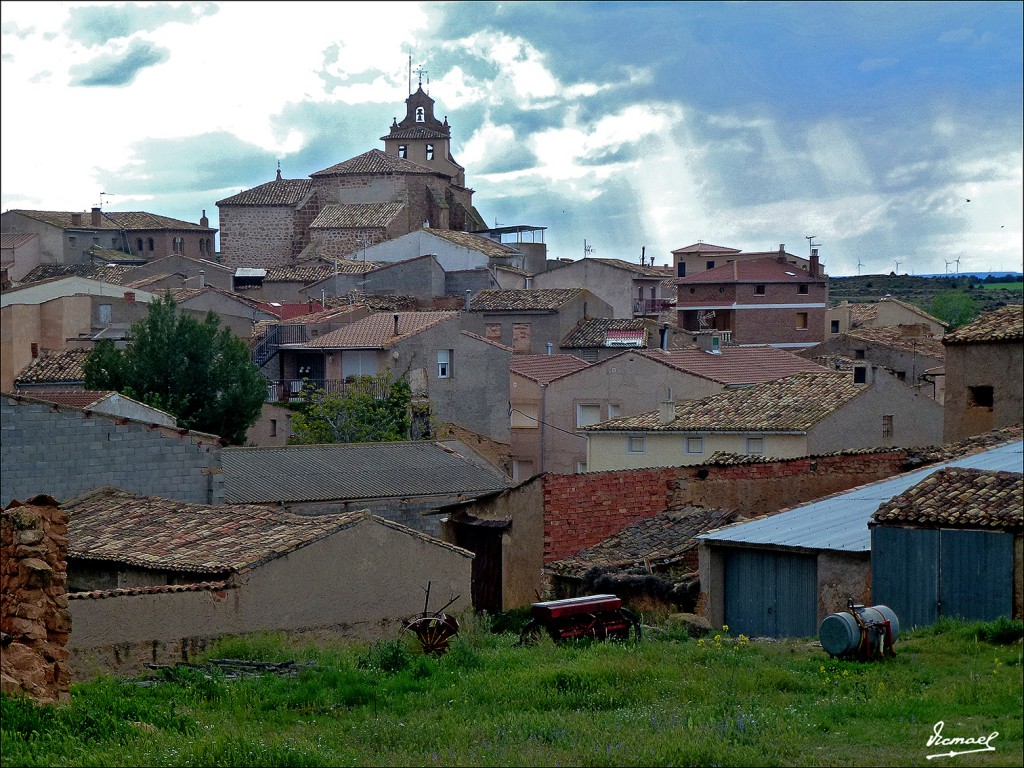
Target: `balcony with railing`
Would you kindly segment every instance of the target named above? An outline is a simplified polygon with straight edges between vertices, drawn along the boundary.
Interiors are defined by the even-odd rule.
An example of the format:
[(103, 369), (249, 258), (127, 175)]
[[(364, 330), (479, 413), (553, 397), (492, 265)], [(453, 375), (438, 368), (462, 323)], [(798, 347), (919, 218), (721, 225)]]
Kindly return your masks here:
[(309, 396), (321, 390), (328, 395), (345, 395), (355, 388), (360, 392), (371, 394), (376, 400), (388, 397), (391, 383), (386, 377), (375, 377), (369, 381), (362, 379), (326, 379), (292, 378), (268, 380), (268, 393), (266, 403), (276, 403), (299, 402), (303, 397), (303, 393)]
[(659, 315), (672, 309), (675, 302), (671, 299), (634, 299), (633, 316), (642, 316)]
[(253, 363), (260, 369), (277, 354), (282, 344), (301, 343), (308, 341), (306, 326), (302, 324), (270, 324), (256, 336), (253, 343), (252, 356)]

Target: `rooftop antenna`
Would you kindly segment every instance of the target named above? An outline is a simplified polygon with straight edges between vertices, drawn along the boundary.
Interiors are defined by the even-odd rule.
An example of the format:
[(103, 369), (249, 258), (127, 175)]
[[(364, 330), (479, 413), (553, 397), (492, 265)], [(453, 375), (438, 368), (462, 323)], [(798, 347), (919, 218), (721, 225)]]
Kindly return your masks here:
[(586, 239), (584, 241), (584, 258), (591, 254), (596, 253), (592, 245), (588, 245)]
[(105, 204), (104, 197), (110, 198), (108, 197), (114, 196), (113, 193), (100, 192), (100, 200), (98, 204), (97, 203), (98, 207), (103, 208), (104, 204)]
[(858, 264), (857, 262), (858, 275), (862, 274), (861, 273), (861, 269), (864, 265), (861, 261), (859, 255), (858, 257)]
[(809, 253), (813, 253), (813, 247), (820, 247), (821, 243), (814, 243), (813, 241), (816, 235), (806, 236), (805, 237), (809, 242)]
[(411, 53), (408, 58), (408, 94), (411, 95), (412, 93), (411, 89), (412, 69), (412, 58)]

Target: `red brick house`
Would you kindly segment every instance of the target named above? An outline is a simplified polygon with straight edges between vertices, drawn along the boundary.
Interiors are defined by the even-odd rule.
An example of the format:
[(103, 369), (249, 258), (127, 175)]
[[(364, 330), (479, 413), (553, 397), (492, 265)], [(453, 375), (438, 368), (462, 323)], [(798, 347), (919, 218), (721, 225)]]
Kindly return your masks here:
[(778, 256), (736, 261), (676, 280), (678, 291), (676, 306), (679, 327), (687, 331), (718, 330), (732, 343), (744, 345), (763, 344), (785, 348), (811, 347), (824, 339), (825, 314), (828, 306), (828, 279), (821, 271), (816, 253), (812, 257), (809, 268), (805, 271), (789, 262), (782, 247)]

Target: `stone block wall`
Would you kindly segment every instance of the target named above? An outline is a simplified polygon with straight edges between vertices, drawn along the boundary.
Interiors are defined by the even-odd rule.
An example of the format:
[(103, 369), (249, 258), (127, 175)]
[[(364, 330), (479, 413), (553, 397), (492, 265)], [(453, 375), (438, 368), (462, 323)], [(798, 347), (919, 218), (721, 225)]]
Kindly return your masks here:
[(26, 504), (15, 502), (0, 514), (0, 652), (0, 688), (7, 695), (24, 694), (38, 702), (68, 701), (71, 680), (67, 646), (71, 630), (71, 616), (67, 609), (66, 583), (67, 515), (50, 496), (36, 496)]
[(296, 213), (291, 206), (224, 206), (219, 209), (220, 222), (220, 240), (222, 260), (226, 266), (235, 267), (263, 268), (291, 263)]
[(172, 428), (46, 403), (22, 396), (3, 395), (0, 399), (0, 506), (16, 498), (22, 499), (44, 493), (63, 501), (99, 487), (114, 486), (139, 494), (160, 496), (194, 503), (209, 504), (224, 503), (220, 439), (213, 435)]

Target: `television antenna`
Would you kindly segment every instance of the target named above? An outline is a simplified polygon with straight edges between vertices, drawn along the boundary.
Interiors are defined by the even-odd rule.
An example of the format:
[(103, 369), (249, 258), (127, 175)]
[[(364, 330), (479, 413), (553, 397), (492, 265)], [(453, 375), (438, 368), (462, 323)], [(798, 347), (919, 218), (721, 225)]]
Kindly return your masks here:
[(805, 239), (807, 239), (809, 244), (809, 253), (813, 254), (813, 248), (820, 247), (821, 243), (814, 243), (813, 241), (816, 235), (810, 236), (805, 236)]
[(858, 275), (862, 274), (861, 273), (861, 269), (864, 265), (860, 259), (859, 255), (858, 257), (858, 264), (857, 262)]
[(102, 209), (105, 203), (104, 198), (108, 198), (116, 195), (112, 193), (100, 192), (99, 196), (100, 198), (99, 203), (96, 205)]
[(592, 245), (589, 245), (585, 238), (584, 243), (584, 258), (596, 252)]

